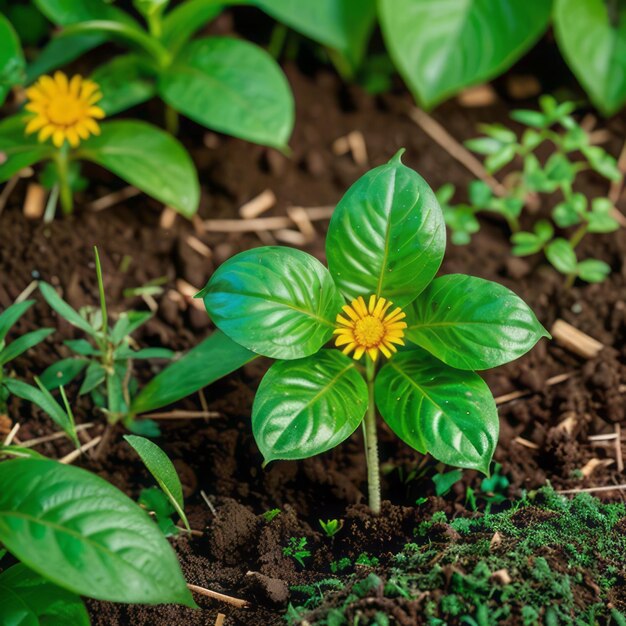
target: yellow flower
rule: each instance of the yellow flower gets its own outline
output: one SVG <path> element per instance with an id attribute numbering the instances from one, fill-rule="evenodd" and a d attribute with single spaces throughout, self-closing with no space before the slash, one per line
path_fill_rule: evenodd
<path id="1" fill-rule="evenodd" d="M 388 359 L 397 349 L 394 344 L 404 345 L 404 330 L 407 326 L 406 322 L 402 321 L 406 316 L 400 307 L 396 307 L 392 312 L 386 313 L 394 304 L 390 301 L 371 294 L 367 307 L 364 299 L 360 296 L 349 305 L 343 306 L 343 311 L 348 317 L 338 314 L 336 320 L 338 327 L 333 333 L 337 335 L 335 343 L 337 347 L 345 346 L 342 350 L 344 354 L 349 354 L 354 351 L 353 358 L 359 360 L 366 351 L 374 362 L 377 358 L 380 350 Z"/>
<path id="2" fill-rule="evenodd" d="M 43 143 L 50 138 L 55 146 L 60 148 L 66 139 L 72 147 L 77 147 L 81 140 L 100 133 L 100 129 L 96 120 L 104 118 L 105 114 L 101 108 L 95 105 L 102 97 L 97 84 L 78 75 L 73 76 L 71 80 L 62 72 L 57 71 L 53 77 L 43 76 L 32 86 L 25 91 L 29 101 L 25 109 L 34 115 L 27 118 L 26 133 L 30 134 L 39 131 L 38 140 Z"/>

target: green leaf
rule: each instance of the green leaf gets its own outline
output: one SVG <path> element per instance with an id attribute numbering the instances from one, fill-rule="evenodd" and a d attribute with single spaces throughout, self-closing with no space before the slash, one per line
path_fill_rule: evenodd
<path id="1" fill-rule="evenodd" d="M 91 77 L 99 86 L 104 97 L 97 104 L 110 116 L 147 101 L 155 95 L 156 91 L 155 79 L 151 75 L 155 71 L 142 57 L 136 54 L 128 54 L 115 57 L 110 61 L 102 65 L 95 70 Z"/>
<path id="2" fill-rule="evenodd" d="M 351 435 L 361 423 L 368 404 L 367 384 L 356 368 L 354 361 L 336 350 L 324 350 L 315 355 L 295 361 L 279 361 L 274 363 L 262 380 L 255 398 L 252 413 L 252 427 L 254 436 L 266 462 L 282 459 L 296 460 L 306 458 L 330 450 Z"/>
<path id="3" fill-rule="evenodd" d="M 93 136 L 83 142 L 77 152 L 77 156 L 99 164 L 149 195 L 179 211 L 183 216 L 190 218 L 196 213 L 199 201 L 199 185 L 195 168 L 189 155 L 181 144 L 169 134 L 145 122 L 125 120 L 101 123 L 101 135 Z"/>
<path id="4" fill-rule="evenodd" d="M 453 470 L 448 472 L 435 474 L 432 479 L 435 486 L 435 492 L 437 496 L 444 496 L 448 493 L 455 483 L 462 479 L 462 470 Z"/>
<path id="5" fill-rule="evenodd" d="M 100 356 L 101 352 L 98 348 L 94 347 L 90 342 L 84 339 L 78 339 L 74 340 L 68 340 L 64 341 L 64 345 L 77 354 L 84 356 Z"/>
<path id="6" fill-rule="evenodd" d="M 399 353 L 382 367 L 375 381 L 375 395 L 378 408 L 383 418 L 391 428 L 405 443 L 423 453 L 427 451 L 438 460 L 452 466 L 476 469 L 488 475 L 490 462 L 498 439 L 499 423 L 495 402 L 486 383 L 476 373 L 450 368 L 423 350 L 418 349 Z"/>
<path id="7" fill-rule="evenodd" d="M 90 362 L 86 359 L 75 358 L 71 357 L 59 361 L 53 364 L 46 369 L 41 376 L 40 379 L 45 388 L 49 390 L 53 390 L 68 384 L 78 376 Z"/>
<path id="8" fill-rule="evenodd" d="M 0 105 L 2 105 L 11 88 L 15 85 L 24 81 L 25 62 L 20 42 L 17 34 L 8 19 L 0 13 Z"/>
<path id="9" fill-rule="evenodd" d="M 161 75 L 158 87 L 160 95 L 172 107 L 204 126 L 246 140 L 282 149 L 286 147 L 293 128 L 294 112 L 293 97 L 288 83 L 280 68 L 267 52 L 250 43 L 230 38 L 212 37 L 193 41 L 184 48 L 169 68 Z"/>
<path id="10" fill-rule="evenodd" d="M 435 275 L 443 259 L 446 235 L 443 215 L 433 191 L 418 174 L 401 163 L 401 151 L 388 163 L 371 170 L 353 184 L 336 207 L 329 226 L 326 242 L 326 252 L 330 271 L 345 297 L 349 299 L 374 294 L 390 299 L 398 306 L 405 306 L 415 299 Z"/>
<path id="11" fill-rule="evenodd" d="M 590 167 L 606 178 L 612 181 L 620 181 L 623 175 L 618 166 L 615 158 L 610 155 L 599 146 L 585 146 L 580 149 L 589 162 Z"/>
<path id="12" fill-rule="evenodd" d="M 566 185 L 571 186 L 575 178 L 576 172 L 575 168 L 565 155 L 557 152 L 551 155 L 547 161 L 544 170 L 550 180 L 559 185 Z"/>
<path id="13" fill-rule="evenodd" d="M 173 464 L 164 451 L 157 445 L 146 438 L 133 435 L 125 435 L 124 438 L 138 454 L 149 471 L 155 479 L 159 486 L 168 497 L 188 531 L 190 528 L 187 518 L 184 512 L 184 503 L 182 486 L 179 477 Z"/>
<path id="14" fill-rule="evenodd" d="M 513 160 L 517 153 L 517 147 L 514 145 L 507 145 L 496 153 L 487 157 L 484 162 L 486 170 L 490 173 L 495 173 Z"/>
<path id="15" fill-rule="evenodd" d="M 259 354 L 280 359 L 296 359 L 316 353 L 331 337 L 335 326 L 335 320 L 344 302 L 327 269 L 314 257 L 299 250 L 277 246 L 270 246 L 245 251 L 226 261 L 214 274 L 201 294 L 210 317 L 219 329 L 239 344 Z"/>
<path id="16" fill-rule="evenodd" d="M 0 536 L 7 549 L 27 566 L 65 589 L 88 597 L 115 602 L 155 604 L 160 603 L 178 603 L 190 606 L 196 606 L 184 580 L 174 552 L 147 514 L 123 493 L 101 478 L 82 469 L 48 460 L 20 459 L 0 464 Z"/>
<path id="17" fill-rule="evenodd" d="M 82 330 L 88 334 L 94 336 L 96 335 L 96 330 L 76 311 L 60 297 L 54 288 L 49 284 L 42 281 L 39 284 L 40 291 L 48 304 L 55 312 L 72 325 Z"/>
<path id="18" fill-rule="evenodd" d="M 225 3 L 223 0 L 188 0 L 172 9 L 163 20 L 161 43 L 174 54 L 190 39 L 192 35 L 220 13 Z"/>
<path id="19" fill-rule="evenodd" d="M 46 458 L 45 456 L 39 453 L 32 448 L 28 448 L 20 446 L 13 445 L 5 446 L 0 444 L 0 456 L 7 456 L 21 458 Z M 2 554 L 2 550 L 0 550 L 0 559 Z"/>
<path id="20" fill-rule="evenodd" d="M 568 64 L 590 97 L 593 103 L 606 114 L 612 114 L 621 108 L 626 100 L 626 8 L 622 2 L 613 3 L 615 16 L 611 15 L 607 3 L 602 0 L 555 0 L 554 15 L 554 30 L 559 47 Z"/>
<path id="21" fill-rule="evenodd" d="M 35 4 L 46 17 L 56 24 L 63 26 L 93 20 L 110 20 L 132 25 L 139 27 L 138 23 L 125 12 L 108 2 L 101 0 L 34 0 Z"/>
<path id="22" fill-rule="evenodd" d="M 79 596 L 64 590 L 29 569 L 22 564 L 16 564 L 0 573 L 0 623 L 6 626 L 89 626 L 90 622 L 85 606 Z"/>
<path id="23" fill-rule="evenodd" d="M 132 401 L 131 412 L 137 414 L 149 412 L 175 402 L 196 392 L 255 359 L 257 355 L 233 341 L 220 331 L 216 331 L 185 354 L 177 361 L 171 364 L 149 382 Z"/>
<path id="24" fill-rule="evenodd" d="M 386 45 L 400 72 L 418 101 L 426 107 L 430 107 L 452 95 L 464 87 L 491 79 L 506 70 L 532 46 L 549 25 L 552 2 L 544 0 L 529 0 L 513 2 L 494 2 L 490 0 L 433 1 L 429 0 L 386 0 L 379 2 L 379 16 Z"/>
<path id="25" fill-rule="evenodd" d="M 77 448 L 80 445 L 77 438 L 75 428 L 73 421 L 66 411 L 55 399 L 48 390 L 42 387 L 39 389 L 22 381 L 15 379 L 6 379 L 2 382 L 12 394 L 37 406 L 53 420 L 66 434 Z"/>
<path id="26" fill-rule="evenodd" d="M 577 270 L 578 276 L 583 280 L 590 283 L 597 283 L 601 282 L 607 278 L 611 271 L 610 266 L 604 262 L 594 259 L 588 259 L 578 263 Z"/>
<path id="27" fill-rule="evenodd" d="M 5 182 L 21 170 L 36 163 L 52 157 L 56 150 L 51 143 L 44 144 L 37 142 L 37 134 L 25 135 L 25 129 L 26 125 L 25 120 L 26 116 L 23 112 L 0 121 L 0 183 Z"/>
<path id="28" fill-rule="evenodd" d="M 4 349 L 0 351 L 0 367 L 7 363 L 41 342 L 50 335 L 55 332 L 55 329 L 44 328 L 24 334 L 7 345 Z"/>
<path id="29" fill-rule="evenodd" d="M 355 68 L 361 61 L 375 21 L 376 13 L 376 0 L 360 0 L 356 3 L 351 0 L 317 0 L 313 2 L 303 2 L 299 0 L 251 0 L 251 3 L 257 6 L 280 22 L 324 45 L 336 50 L 345 56 Z"/>
<path id="30" fill-rule="evenodd" d="M 552 217 L 557 225 L 562 228 L 566 228 L 580 223 L 587 207 L 587 199 L 585 195 L 580 193 L 574 193 L 571 196 L 555 206 L 552 213 Z"/>
<path id="31" fill-rule="evenodd" d="M 572 274 L 576 272 L 578 263 L 575 252 L 569 242 L 562 238 L 557 238 L 548 245 L 545 251 L 546 256 L 551 264 L 560 272 L 564 274 Z"/>
<path id="32" fill-rule="evenodd" d="M 29 309 L 32 307 L 36 300 L 25 300 L 21 302 L 17 302 L 11 305 L 0 314 L 0 343 L 4 340 L 10 330 L 25 313 Z"/>
<path id="33" fill-rule="evenodd" d="M 151 319 L 153 316 L 152 312 L 146 311 L 129 311 L 121 313 L 115 325 L 111 334 L 111 341 L 116 345 L 122 342 L 124 338 L 130 335 L 136 330 Z"/>
<path id="34" fill-rule="evenodd" d="M 619 224 L 613 216 L 615 208 L 612 202 L 607 198 L 593 198 L 591 212 L 586 215 L 589 232 L 596 233 L 606 233 L 613 232 L 619 229 Z"/>
<path id="35" fill-rule="evenodd" d="M 128 346 L 122 346 L 115 351 L 115 359 L 170 359 L 174 356 L 175 352 L 169 349 L 156 347 L 152 348 L 146 348 L 138 350 L 134 350 Z"/>
<path id="36" fill-rule="evenodd" d="M 542 129 L 551 126 L 551 120 L 546 117 L 543 113 L 533 110 L 515 110 L 509 115 L 512 119 L 522 124 L 533 127 Z M 529 137 L 533 137 L 529 145 L 535 147 L 541 142 L 536 140 L 541 137 L 536 134 Z"/>
<path id="37" fill-rule="evenodd" d="M 407 313 L 408 327 L 405 332 L 407 339 L 425 349 L 442 361 L 453 367 L 465 370 L 482 370 L 498 366 L 516 359 L 530 350 L 541 338 L 550 337 L 528 305 L 514 293 L 500 284 L 475 277 L 458 274 L 450 274 L 435 279 L 418 298 Z"/>
<path id="38" fill-rule="evenodd" d="M 511 242 L 513 243 L 512 254 L 519 256 L 527 256 L 541 251 L 552 238 L 554 234 L 554 230 L 551 224 L 546 220 L 539 220 L 534 227 L 534 233 L 524 232 L 520 232 L 514 233 L 511 237 Z"/>
<path id="39" fill-rule="evenodd" d="M 92 361 L 87 368 L 84 380 L 79 390 L 79 395 L 81 396 L 91 392 L 104 382 L 106 377 L 106 371 L 102 365 L 98 362 Z"/>

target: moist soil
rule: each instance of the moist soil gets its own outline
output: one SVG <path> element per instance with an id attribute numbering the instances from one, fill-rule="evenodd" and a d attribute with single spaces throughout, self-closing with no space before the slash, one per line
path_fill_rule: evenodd
<path id="1" fill-rule="evenodd" d="M 237 217 L 238 207 L 268 188 L 275 193 L 278 202 L 266 215 L 285 215 L 289 206 L 333 206 L 352 183 L 369 168 L 385 162 L 404 146 L 404 163 L 418 171 L 434 189 L 450 181 L 462 192 L 473 177 L 407 117 L 412 98 L 399 88 L 384 96 L 370 96 L 358 87 L 345 86 L 330 69 L 317 67 L 313 72 L 287 62 L 284 68 L 295 94 L 297 114 L 291 156 L 213 133 L 184 120 L 180 136 L 198 166 L 203 195 L 198 219 L 190 223 L 179 217 L 169 229 L 161 226 L 161 205 L 142 195 L 97 213 L 89 209 L 90 202 L 123 187 L 123 183 L 97 168 L 87 170 L 93 185 L 78 197 L 76 215 L 47 224 L 26 220 L 21 213 L 29 180 L 20 180 L 0 218 L 0 309 L 7 307 L 35 278 L 52 282 L 75 308 L 98 302 L 92 248 L 97 244 L 102 259 L 108 303 L 113 315 L 129 308 L 147 308 L 141 297 L 125 297 L 124 292 L 159 279 L 165 291 L 156 298 L 156 316 L 135 336 L 141 345 L 162 345 L 179 351 L 192 347 L 213 330 L 207 315 L 190 300 L 175 293 L 182 280 L 201 289 L 217 266 L 236 252 L 273 241 L 268 233 L 232 235 L 207 232 L 202 220 Z M 331 576 L 331 563 L 365 554 L 379 558 L 376 568 L 365 565 L 384 579 L 390 557 L 414 539 L 414 529 L 438 510 L 450 517 L 478 515 L 466 506 L 466 488 L 480 491 L 481 476 L 468 470 L 445 498 L 435 496 L 432 475 L 443 468 L 407 447 L 381 423 L 379 433 L 385 504 L 381 517 L 373 517 L 366 507 L 366 473 L 360 432 L 329 453 L 299 462 L 276 462 L 264 469 L 250 430 L 250 412 L 255 390 L 269 363 L 260 359 L 205 390 L 204 397 L 215 418 L 161 421 L 162 435 L 157 441 L 175 462 L 184 485 L 189 522 L 196 533 L 172 538 L 188 582 L 250 601 L 244 610 L 197 595 L 201 612 L 172 606 L 144 607 L 88 602 L 93 625 L 125 624 L 160 626 L 215 624 L 218 612 L 226 614 L 226 625 L 267 626 L 283 623 L 288 603 L 300 601 L 292 588 Z M 603 284 L 564 286 L 562 278 L 540 258 L 512 259 L 504 223 L 483 218 L 481 230 L 467 247 L 449 246 L 441 273 L 464 272 L 503 283 L 525 299 L 548 329 L 560 317 L 606 346 L 595 359 L 583 360 L 555 343 L 543 340 L 524 358 L 484 375 L 496 397 L 520 390 L 526 395 L 500 405 L 501 435 L 495 458 L 510 481 L 503 494 L 512 497 L 549 483 L 557 490 L 624 483 L 613 443 L 590 441 L 588 436 L 609 433 L 624 420 L 626 366 L 626 232 L 589 236 L 580 247 L 581 258 L 592 256 L 611 264 L 612 274 Z M 117 429 L 107 433 L 106 443 L 76 462 L 110 481 L 134 498 L 153 483 Z M 61 341 L 81 336 L 39 301 L 17 327 L 22 332 L 49 325 L 59 332 L 16 361 L 16 373 L 29 377 L 68 354 Z M 459 141 L 476 135 L 477 123 L 507 121 L 513 103 L 501 86 L 492 104 L 471 108 L 454 101 L 441 106 L 434 115 Z M 28 405 L 12 399 L 9 416 L 22 424 L 18 437 L 21 441 L 53 432 L 52 424 Z M 374 590 L 376 600 L 362 603 L 361 614 L 372 617 L 374 607 L 403 624 L 421 624 L 418 609 L 407 612 Z M 368 163 L 357 165 L 350 154 L 334 153 L 333 142 L 357 129 L 364 133 Z M 290 538 L 306 538 L 310 553 L 304 568 L 282 553 Z M 104 432 L 104 416 L 92 412 L 88 403 L 77 401 L 77 422 L 95 422 L 86 438 Z M 608 121 L 608 151 L 618 156 L 623 144 L 625 116 Z M 316 236 L 302 248 L 323 260 L 326 222 L 316 222 Z M 580 190 L 592 197 L 606 193 L 606 182 L 592 174 L 584 174 Z M 574 591 L 592 604 L 600 599 L 600 590 L 584 579 Z M 38 447 L 42 453 L 55 458 L 72 450 L 63 439 Z M 317 520 L 342 519 L 343 527 L 333 540 L 325 537 Z M 156 102 L 131 113 L 157 121 L 163 113 Z M 175 408 L 199 410 L 204 399 L 195 394 Z M 193 236 L 211 248 L 211 257 L 203 256 L 188 244 Z M 144 381 L 162 367 L 156 363 L 141 366 L 136 375 Z M 550 562 L 567 569 L 567 557 L 554 547 Z M 281 511 L 270 523 L 262 514 L 276 507 Z M 530 528 L 537 521 L 531 513 L 519 523 Z M 325 602 L 340 603 L 346 597 L 331 593 Z M 568 380 L 550 385 L 548 380 L 565 373 Z M 213 510 L 202 500 L 201 490 L 208 494 Z M 613 490 L 605 496 L 617 500 L 621 492 Z M 507 623 L 523 623 L 513 615 Z M 310 623 L 321 623 L 313 612 Z"/>

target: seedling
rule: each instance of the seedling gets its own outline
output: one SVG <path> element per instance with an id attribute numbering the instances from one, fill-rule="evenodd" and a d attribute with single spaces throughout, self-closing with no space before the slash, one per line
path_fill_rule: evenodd
<path id="1" fill-rule="evenodd" d="M 263 516 L 265 520 L 269 523 L 270 522 L 278 516 L 281 512 L 282 511 L 278 508 L 274 508 L 263 513 Z"/>
<path id="2" fill-rule="evenodd" d="M 327 537 L 332 538 L 342 529 L 344 524 L 343 520 L 339 520 L 335 519 L 324 521 L 320 519 L 319 522 Z"/>
<path id="3" fill-rule="evenodd" d="M 292 558 L 300 564 L 304 568 L 305 566 L 304 559 L 311 556 L 311 552 L 306 548 L 307 544 L 307 540 L 305 537 L 297 538 L 291 537 L 287 546 L 283 548 L 283 555 Z"/>
<path id="4" fill-rule="evenodd" d="M 99 44 L 107 40 L 129 48 L 129 53 L 115 57 L 97 69 L 91 77 L 102 86 L 105 96 L 100 105 L 109 116 L 156 97 L 162 98 L 166 106 L 165 120 L 169 133 L 177 133 L 179 112 L 211 129 L 262 144 L 285 149 L 293 126 L 293 98 L 287 81 L 278 64 L 262 49 L 248 42 L 230 37 L 204 37 L 192 40 L 193 36 L 218 14 L 222 8 L 220 2 L 187 0 L 168 11 L 169 0 L 135 0 L 133 6 L 145 21 L 145 26 L 119 7 L 101 2 L 86 3 L 82 0 L 70 0 L 61 7 L 55 0 L 38 0 L 38 6 L 51 21 L 62 27 L 57 44 L 80 42 L 95 40 Z M 39 64 L 55 64 L 56 58 L 44 51 L 38 60 Z"/>
<path id="5" fill-rule="evenodd" d="M 84 188 L 86 182 L 80 175 L 80 162 L 87 160 L 102 166 L 153 197 L 171 206 L 189 218 L 196 212 L 199 200 L 199 188 L 196 172 L 190 157 L 180 143 L 168 134 L 144 122 L 128 120 L 99 123 L 106 114 L 99 104 L 103 95 L 98 84 L 77 74 L 70 78 L 58 70 L 53 76 L 43 76 L 33 85 L 26 90 L 27 101 L 25 110 L 0 122 L 0 144 L 4 158 L 0 166 L 0 183 L 5 182 L 25 167 L 42 162 L 47 163 L 42 173 L 42 182 L 51 189 L 44 220 L 49 221 L 54 218 L 58 198 L 64 215 L 74 211 L 74 192 Z"/>
<path id="6" fill-rule="evenodd" d="M 47 368 L 42 376 L 42 383 L 50 390 L 66 385 L 78 377 L 84 376 L 78 395 L 90 394 L 94 402 L 107 416 L 109 422 L 113 424 L 121 420 L 130 428 L 137 424 L 129 417 L 132 398 L 138 386 L 132 374 L 132 361 L 139 359 L 170 359 L 173 355 L 172 351 L 162 348 L 136 349 L 131 334 L 152 317 L 152 313 L 133 311 L 121 314 L 114 325 L 110 327 L 101 268 L 98 252 L 94 249 L 100 300 L 100 309 L 87 308 L 78 312 L 63 300 L 51 285 L 41 281 L 39 288 L 44 298 L 58 315 L 86 334 L 87 339 L 69 340 L 64 343 L 77 355 L 62 360 Z"/>
<path id="7" fill-rule="evenodd" d="M 401 164 L 401 151 L 387 164 L 368 172 L 352 186 L 336 208 L 329 226 L 325 249 L 329 270 L 307 253 L 284 247 L 263 247 L 240 253 L 220 266 L 201 293 L 211 319 L 224 334 L 253 352 L 276 359 L 260 384 L 252 410 L 252 430 L 266 463 L 278 459 L 302 459 L 332 449 L 362 425 L 365 437 L 370 506 L 375 513 L 380 512 L 380 492 L 376 408 L 393 431 L 410 446 L 449 465 L 477 469 L 487 474 L 498 436 L 498 417 L 491 391 L 475 371 L 501 365 L 526 353 L 541 337 L 549 336 L 528 306 L 511 291 L 495 283 L 464 275 L 446 275 L 433 280 L 441 264 L 445 248 L 445 227 L 442 213 L 433 191 L 417 173 Z M 340 350 L 321 348 L 333 337 Z"/>
<path id="8" fill-rule="evenodd" d="M 522 163 L 522 170 L 509 173 L 505 180 L 506 194 L 496 196 L 484 181 L 474 181 L 468 188 L 469 204 L 449 205 L 455 190 L 450 184 L 439 189 L 438 196 L 442 204 L 447 225 L 452 230 L 452 241 L 460 246 L 466 244 L 481 227 L 476 215 L 481 212 L 497 213 L 506 220 L 511 231 L 512 253 L 517 256 L 526 256 L 542 252 L 553 266 L 567 277 L 567 284 L 571 285 L 577 277 L 588 282 L 602 282 L 610 272 L 610 266 L 597 259 L 578 260 L 576 248 L 588 233 L 608 233 L 619 229 L 619 224 L 615 217 L 615 208 L 607 197 L 596 197 L 589 202 L 585 195 L 575 191 L 576 176 L 582 171 L 592 169 L 609 181 L 618 181 L 623 177 L 614 158 L 603 149 L 592 144 L 589 134 L 570 116 L 576 105 L 570 102 L 558 104 L 552 96 L 544 96 L 540 99 L 541 111 L 525 110 L 514 111 L 510 117 L 527 127 L 520 139 L 514 132 L 500 125 L 482 125 L 486 136 L 468 141 L 466 146 L 485 157 L 485 166 L 488 172 L 495 173 L 518 157 Z M 551 211 L 552 223 L 545 219 L 536 220 L 530 232 L 520 230 L 520 216 L 529 203 L 538 199 L 544 202 L 556 192 L 559 200 Z M 542 165 L 537 155 L 539 149 L 543 150 L 547 142 L 553 151 Z M 557 236 L 556 229 L 573 229 L 568 236 Z M 575 161 L 572 155 L 580 155 Z"/>

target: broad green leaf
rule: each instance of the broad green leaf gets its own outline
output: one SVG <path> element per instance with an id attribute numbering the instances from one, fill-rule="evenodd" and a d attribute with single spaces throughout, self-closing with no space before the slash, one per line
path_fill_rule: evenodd
<path id="1" fill-rule="evenodd" d="M 172 9 L 165 17 L 162 24 L 162 33 L 161 40 L 165 47 L 174 54 L 190 39 L 193 34 L 199 30 L 220 13 L 224 5 L 230 3 L 223 0 L 188 0 Z M 237 4 L 244 4 L 244 2 L 237 2 Z"/>
<path id="2" fill-rule="evenodd" d="M 577 259 L 576 254 L 571 245 L 568 241 L 562 238 L 557 238 L 550 243 L 546 248 L 545 253 L 550 263 L 560 272 L 564 274 L 572 274 L 576 272 L 577 268 Z"/>
<path id="3" fill-rule="evenodd" d="M 36 300 L 25 300 L 21 302 L 17 302 L 11 305 L 0 314 L 0 343 L 4 340 L 7 334 L 10 330 L 25 313 L 29 309 L 32 307 Z"/>
<path id="4" fill-rule="evenodd" d="M 184 503 L 182 486 L 179 477 L 173 464 L 164 451 L 157 445 L 146 438 L 133 435 L 125 435 L 124 438 L 138 454 L 149 471 L 155 479 L 159 486 L 168 497 L 188 531 L 190 528 L 187 518 L 184 512 Z"/>
<path id="5" fill-rule="evenodd" d="M 253 434 L 266 463 L 275 460 L 284 459 L 293 460 L 306 458 L 329 450 L 343 441 L 353 433 L 361 422 L 368 405 L 367 385 L 357 369 L 354 361 L 336 350 L 323 350 L 313 356 L 293 361 L 279 361 L 274 363 L 262 380 L 254 401 L 252 413 L 252 424 Z"/>
<path id="6" fill-rule="evenodd" d="M 326 242 L 326 253 L 331 274 L 345 297 L 349 299 L 374 294 L 390 299 L 398 306 L 405 306 L 415 299 L 435 275 L 443 259 L 446 235 L 443 215 L 433 191 L 418 174 L 401 163 L 401 151 L 388 163 L 371 170 L 353 184 L 336 207 L 329 226 Z"/>
<path id="7" fill-rule="evenodd" d="M 554 30 L 559 47 L 568 64 L 588 94 L 593 103 L 606 114 L 612 114 L 621 108 L 626 100 L 626 7 L 622 2 L 608 3 L 603 0 L 555 0 L 554 15 Z M 611 14 L 610 6 L 614 6 L 614 15 Z"/>
<path id="8" fill-rule="evenodd" d="M 8 344 L 4 349 L 0 351 L 0 367 L 7 363 L 41 342 L 50 335 L 55 332 L 55 329 L 44 328 L 24 334 Z"/>
<path id="9" fill-rule="evenodd" d="M 593 198 L 591 212 L 586 215 L 588 223 L 588 230 L 592 233 L 605 233 L 617 231 L 620 226 L 618 221 L 613 216 L 616 209 L 611 201 L 607 198 Z"/>
<path id="10" fill-rule="evenodd" d="M 604 262 L 596 259 L 588 259 L 578 263 L 577 270 L 578 276 L 584 281 L 592 283 L 597 283 L 601 282 L 607 278 L 611 271 L 611 267 Z"/>
<path id="11" fill-rule="evenodd" d="M 145 60 L 135 53 L 115 57 L 110 61 L 97 68 L 91 76 L 92 80 L 98 84 L 103 95 L 102 99 L 98 102 L 98 106 L 102 108 L 108 116 L 118 113 L 148 100 L 155 95 L 156 91 L 155 79 L 151 75 L 154 71 Z"/>
<path id="12" fill-rule="evenodd" d="M 425 351 L 418 349 L 399 353 L 382 367 L 375 381 L 375 391 L 376 403 L 382 416 L 397 436 L 410 446 L 423 453 L 427 451 L 438 460 L 454 467 L 471 468 L 488 474 L 491 460 L 498 438 L 499 425 L 496 405 L 488 386 L 477 374 L 449 367 Z"/>
<path id="13" fill-rule="evenodd" d="M 286 146 L 292 131 L 294 118 L 294 103 L 289 85 L 281 69 L 268 53 L 256 46 L 244 41 L 223 37 L 211 37 L 193 41 L 184 48 L 169 68 L 161 75 L 158 87 L 160 95 L 172 107 L 204 126 L 249 141 L 282 149 Z"/>
<path id="14" fill-rule="evenodd" d="M 103 0 L 34 0 L 35 4 L 46 17 L 58 25 L 65 26 L 77 23 L 95 20 L 115 21 L 139 27 L 138 23 L 128 14 L 110 3 Z"/>
<path id="15" fill-rule="evenodd" d="M 316 259 L 307 253 L 286 247 L 270 246 L 243 252 L 226 261 L 214 274 L 201 294 L 210 317 L 217 327 L 233 340 L 256 353 L 278 359 L 296 359 L 316 353 L 331 337 L 335 326 L 336 315 L 340 312 L 343 301 L 327 269 Z"/>
<path id="16" fill-rule="evenodd" d="M 80 597 L 63 589 L 52 583 L 23 565 L 18 563 L 0 573 L 0 623 L 7 626 L 89 626 L 90 622 L 87 611 Z"/>
<path id="17" fill-rule="evenodd" d="M 210 336 L 166 368 L 146 385 L 132 401 L 131 412 L 136 414 L 149 412 L 175 402 L 198 391 L 256 358 L 257 355 L 236 343 L 219 330 Z"/>
<path id="18" fill-rule="evenodd" d="M 78 441 L 74 424 L 72 419 L 65 410 L 45 388 L 38 388 L 16 379 L 6 379 L 2 382 L 7 388 L 11 394 L 36 405 L 45 413 L 61 428 L 77 447 L 80 445 Z"/>
<path id="19" fill-rule="evenodd" d="M 49 390 L 53 390 L 68 384 L 78 376 L 90 362 L 86 359 L 70 357 L 59 361 L 48 367 L 42 374 L 40 379 L 45 388 Z"/>
<path id="20" fill-rule="evenodd" d="M 379 0 L 378 6 L 381 26 L 387 47 L 397 67 L 418 101 L 426 107 L 431 107 L 467 86 L 491 79 L 508 68 L 534 44 L 547 27 L 551 16 L 551 0 L 517 0 L 506 2 L 486 0 Z"/>
<path id="21" fill-rule="evenodd" d="M 31 569 L 67 590 L 89 597 L 116 602 L 155 604 L 160 603 L 178 603 L 190 606 L 195 605 L 184 580 L 174 552 L 148 515 L 123 493 L 101 478 L 82 469 L 48 460 L 20 459 L 0 464 L 0 537 L 10 552 Z"/>
<path id="22" fill-rule="evenodd" d="M 51 143 L 38 143 L 36 134 L 26 135 L 25 131 L 27 114 L 20 113 L 0 121 L 0 183 L 5 182 L 21 170 L 36 163 L 52 157 L 56 150 Z"/>
<path id="23" fill-rule="evenodd" d="M 32 457 L 37 458 L 47 458 L 32 448 L 28 448 L 20 446 L 14 445 L 5 446 L 0 444 L 0 456 L 5 456 L 21 458 L 28 458 Z M 2 551 L 0 549 L 0 559 L 2 555 Z"/>
<path id="24" fill-rule="evenodd" d="M 481 370 L 499 366 L 518 358 L 530 350 L 541 338 L 550 336 L 524 301 L 503 285 L 475 277 L 458 274 L 452 274 L 436 278 L 413 303 L 407 313 L 408 327 L 405 332 L 407 339 L 427 350 L 436 357 L 450 366 L 465 370 Z"/>
<path id="25" fill-rule="evenodd" d="M 91 137 L 82 143 L 78 151 L 78 156 L 99 164 L 149 195 L 179 211 L 184 216 L 190 218 L 196 213 L 199 201 L 199 185 L 195 168 L 189 155 L 180 143 L 169 134 L 147 123 L 139 121 L 124 120 L 101 123 L 101 135 Z"/>
<path id="26" fill-rule="evenodd" d="M 82 330 L 90 335 L 95 335 L 96 331 L 84 318 L 60 297 L 54 288 L 48 283 L 41 281 L 39 285 L 40 292 L 48 304 L 55 312 L 72 325 Z"/>
<path id="27" fill-rule="evenodd" d="M 376 4 L 375 0 L 320 0 L 313 2 L 303 2 L 299 0 L 251 0 L 252 3 L 282 23 L 326 46 L 335 49 L 346 57 L 353 67 L 357 67 L 361 61 L 375 21 L 376 13 Z"/>
<path id="28" fill-rule="evenodd" d="M 7 18 L 0 12 L 0 105 L 2 105 L 11 88 L 15 85 L 24 81 L 25 62 L 20 42 L 16 32 Z"/>

